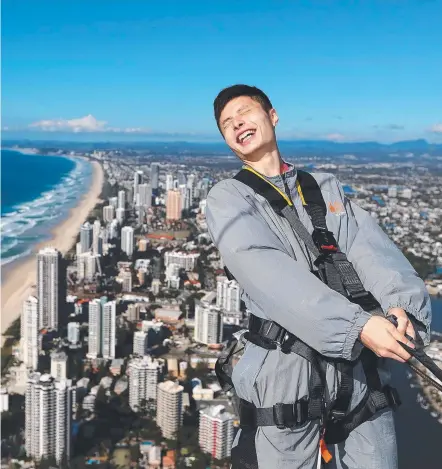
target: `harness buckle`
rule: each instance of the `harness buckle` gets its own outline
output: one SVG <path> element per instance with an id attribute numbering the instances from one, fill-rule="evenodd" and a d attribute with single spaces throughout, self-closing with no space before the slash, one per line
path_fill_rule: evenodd
<path id="1" fill-rule="evenodd" d="M 337 242 L 332 231 L 330 231 L 325 228 L 317 227 L 315 226 L 312 234 L 312 238 L 315 244 L 319 250 L 322 254 L 327 254 L 336 253 L 338 250 Z"/>
<path id="2" fill-rule="evenodd" d="M 303 425 L 308 419 L 308 397 L 304 397 L 292 404 L 288 404 L 278 403 L 273 406 L 273 417 L 275 425 L 278 429 L 282 429 L 295 427 Z"/>
<path id="3" fill-rule="evenodd" d="M 364 291 L 357 293 L 349 293 L 348 298 L 350 302 L 357 304 L 362 307 L 365 311 L 369 311 L 380 307 L 379 303 L 374 297 L 371 292 Z"/>

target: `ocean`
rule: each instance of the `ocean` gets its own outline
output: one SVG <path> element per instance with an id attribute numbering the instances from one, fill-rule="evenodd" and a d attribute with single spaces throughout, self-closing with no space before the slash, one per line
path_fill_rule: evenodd
<path id="1" fill-rule="evenodd" d="M 62 156 L 48 156 L 22 153 L 15 151 L 1 150 L 1 222 L 2 226 L 1 237 L 1 263 L 2 267 L 26 256 L 31 253 L 34 245 L 49 239 L 51 235 L 51 230 L 68 216 L 70 209 L 76 206 L 79 200 L 88 190 L 92 181 L 92 165 L 85 160 Z"/>

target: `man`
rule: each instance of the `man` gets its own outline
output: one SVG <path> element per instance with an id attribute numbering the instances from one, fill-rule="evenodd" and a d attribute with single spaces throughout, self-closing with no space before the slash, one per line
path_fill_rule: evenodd
<path id="1" fill-rule="evenodd" d="M 381 314 L 372 314 L 332 289 L 319 278 L 306 245 L 287 220 L 273 209 L 268 201 L 246 184 L 236 179 L 227 179 L 216 184 L 208 194 L 206 215 L 210 235 L 229 271 L 242 288 L 242 298 L 251 314 L 259 320 L 270 320 L 293 335 L 330 362 L 326 368 L 326 405 L 337 400 L 338 384 L 344 382 L 331 362 L 354 361 L 350 410 L 358 408 L 368 387 L 363 365 L 358 360 L 363 350 L 372 350 L 383 364 L 379 373 L 383 385 L 389 382 L 389 376 L 384 363 L 386 357 L 403 363 L 411 357 L 396 341 L 413 346 L 406 334 L 425 344 L 429 341 L 431 314 L 430 301 L 424 284 L 404 256 L 383 232 L 369 214 L 347 199 L 339 182 L 333 174 L 315 173 L 314 177 L 320 187 L 327 209 L 326 220 L 328 230 L 332 231 L 340 249 L 352 264 L 365 288 L 380 304 Z M 213 103 L 217 125 L 227 144 L 249 169 L 289 197 L 302 224 L 312 234 L 313 227 L 297 186 L 297 169 L 282 160 L 275 137 L 278 116 L 269 99 L 261 90 L 245 85 L 235 85 L 221 91 Z M 255 409 L 274 408 L 277 403 L 290 404 L 309 399 L 309 380 L 313 374 L 310 361 L 295 353 L 286 353 L 279 347 L 262 347 L 259 342 L 247 341 L 243 356 L 233 370 L 232 380 L 237 395 Z M 232 468 L 296 468 L 309 469 L 317 467 L 323 425 L 321 419 L 310 419 L 297 426 L 265 425 L 241 426 L 232 447 Z M 359 469 L 397 469 L 397 456 L 394 424 L 391 408 L 385 408 L 353 429 L 344 441 L 328 447 L 333 457 L 327 467 Z M 387 315 L 396 315 L 398 328 L 386 319 Z"/>

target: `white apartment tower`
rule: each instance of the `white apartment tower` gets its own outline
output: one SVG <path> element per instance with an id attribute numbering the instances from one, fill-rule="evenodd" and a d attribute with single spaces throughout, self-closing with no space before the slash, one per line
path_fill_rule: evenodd
<path id="1" fill-rule="evenodd" d="M 218 307 L 223 309 L 229 312 L 240 311 L 240 288 L 238 283 L 234 280 L 229 281 L 227 277 L 223 276 L 219 276 L 217 279 L 217 292 L 216 303 Z"/>
<path id="2" fill-rule="evenodd" d="M 133 228 L 129 226 L 126 226 L 122 228 L 121 233 L 121 250 L 127 254 L 128 256 L 132 256 L 134 248 L 134 232 Z"/>
<path id="3" fill-rule="evenodd" d="M 150 169 L 150 173 L 151 183 L 152 189 L 156 189 L 158 188 L 159 178 L 159 164 L 157 163 L 152 163 Z"/>
<path id="4" fill-rule="evenodd" d="M 93 226 L 92 233 L 93 231 L 92 247 L 92 251 L 94 255 L 102 255 L 102 247 L 103 241 L 100 235 L 101 231 L 101 226 L 100 219 L 99 221 L 98 219 L 94 221 Z"/>
<path id="5" fill-rule="evenodd" d="M 115 358 L 116 336 L 116 301 L 110 301 L 103 305 L 102 335 L 102 354 L 103 358 L 110 359 Z"/>
<path id="6" fill-rule="evenodd" d="M 138 188 L 139 192 L 139 205 L 145 207 L 150 207 L 152 202 L 152 190 L 151 185 L 147 184 L 140 184 Z"/>
<path id="7" fill-rule="evenodd" d="M 78 322 L 69 322 L 68 325 L 68 339 L 71 344 L 74 344 L 79 343 L 80 339 L 80 323 Z"/>
<path id="8" fill-rule="evenodd" d="M 130 361 L 128 366 L 129 384 L 129 405 L 135 412 L 140 410 L 140 406 L 143 400 L 157 399 L 157 385 L 162 381 L 165 371 L 164 360 L 160 359 L 153 359 L 147 355 L 140 358 L 135 358 Z"/>
<path id="9" fill-rule="evenodd" d="M 57 330 L 59 321 L 59 311 L 65 300 L 65 276 L 62 267 L 62 260 L 60 252 L 53 248 L 48 247 L 39 251 L 37 255 L 37 285 L 39 320 L 39 329 L 47 328 Z"/>
<path id="10" fill-rule="evenodd" d="M 200 411 L 199 430 L 199 445 L 204 452 L 211 454 L 212 457 L 220 460 L 230 456 L 231 452 L 231 447 L 234 435 L 234 416 L 226 411 L 225 407 L 221 405 L 211 406 Z"/>
<path id="11" fill-rule="evenodd" d="M 88 339 L 88 352 L 87 356 L 90 358 L 96 358 L 100 355 L 101 351 L 101 334 L 102 328 L 101 324 L 102 320 L 102 302 L 98 299 L 93 299 L 89 304 L 89 316 Z"/>
<path id="12" fill-rule="evenodd" d="M 103 219 L 105 223 L 111 223 L 114 218 L 115 213 L 115 209 L 112 205 L 108 205 L 103 207 Z"/>
<path id="13" fill-rule="evenodd" d="M 54 457 L 59 465 L 64 460 L 69 460 L 71 451 L 71 433 L 72 407 L 74 388 L 70 380 L 57 381 L 48 374 L 32 373 L 28 380 L 25 399 L 25 445 L 27 456 L 39 461 L 43 457 Z"/>
<path id="14" fill-rule="evenodd" d="M 80 238 L 81 252 L 84 253 L 88 252 L 91 250 L 93 242 L 93 227 L 88 221 L 81 226 L 80 233 Z"/>
<path id="15" fill-rule="evenodd" d="M 166 177 L 166 192 L 173 189 L 173 175 L 171 174 L 167 174 Z"/>
<path id="16" fill-rule="evenodd" d="M 133 354 L 137 356 L 141 356 L 141 357 L 147 354 L 148 344 L 148 333 L 144 331 L 137 331 L 134 333 L 133 344 Z"/>
<path id="17" fill-rule="evenodd" d="M 161 429 L 164 438 L 171 439 L 175 439 L 178 431 L 182 423 L 183 417 L 183 386 L 171 381 L 168 381 L 158 384 L 157 395 L 157 424 Z"/>
<path id="18" fill-rule="evenodd" d="M 23 303 L 23 307 L 21 321 L 21 332 L 22 354 L 22 360 L 28 369 L 37 370 L 38 364 L 38 359 L 40 351 L 39 331 L 38 308 L 38 302 L 37 298 L 33 296 L 29 296 Z"/>
<path id="19" fill-rule="evenodd" d="M 143 173 L 142 171 L 135 171 L 134 174 L 133 194 L 133 199 L 136 205 L 138 205 L 138 201 L 139 187 L 142 181 Z"/>
<path id="20" fill-rule="evenodd" d="M 67 378 L 68 357 L 65 352 L 61 351 L 51 353 L 51 376 L 58 380 L 63 380 Z"/>
<path id="21" fill-rule="evenodd" d="M 121 208 L 117 208 L 116 211 L 116 218 L 117 222 L 121 225 L 124 221 L 125 217 L 125 209 Z"/>
<path id="22" fill-rule="evenodd" d="M 208 345 L 211 344 L 218 344 L 222 342 L 223 328 L 223 323 L 222 314 L 219 308 L 209 305 L 198 304 L 195 308 L 195 341 Z"/>
<path id="23" fill-rule="evenodd" d="M 111 359 L 115 358 L 116 335 L 116 301 L 106 302 L 106 297 L 93 300 L 89 303 L 89 326 L 88 349 L 88 358 L 96 358 L 100 356 L 107 359 Z"/>
<path id="24" fill-rule="evenodd" d="M 126 193 L 124 190 L 120 190 L 118 193 L 118 208 L 120 208 L 125 209 L 126 201 Z"/>

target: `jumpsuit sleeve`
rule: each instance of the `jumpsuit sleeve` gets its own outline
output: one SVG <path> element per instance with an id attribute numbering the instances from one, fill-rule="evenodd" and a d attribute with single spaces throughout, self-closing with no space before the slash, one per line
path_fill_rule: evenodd
<path id="1" fill-rule="evenodd" d="M 366 289 L 371 292 L 380 303 L 385 312 L 394 307 L 399 307 L 406 311 L 415 328 L 418 342 L 427 345 L 430 339 L 431 309 L 431 301 L 425 285 L 402 252 L 381 228 L 376 221 L 368 212 L 349 200 L 345 198 L 341 184 L 337 180 L 338 188 L 344 201 L 348 217 L 347 232 L 352 234 L 349 240 L 346 253 L 349 260 L 353 265 Z"/>
<path id="2" fill-rule="evenodd" d="M 215 185 L 211 190 L 207 199 L 206 217 L 209 233 L 225 264 L 255 306 L 268 318 L 276 322 L 323 355 L 331 358 L 356 359 L 363 346 L 358 339 L 360 331 L 371 316 L 359 306 L 351 303 L 343 296 L 329 288 L 288 254 L 282 243 L 246 195 L 240 193 L 235 181 L 225 180 Z"/>

